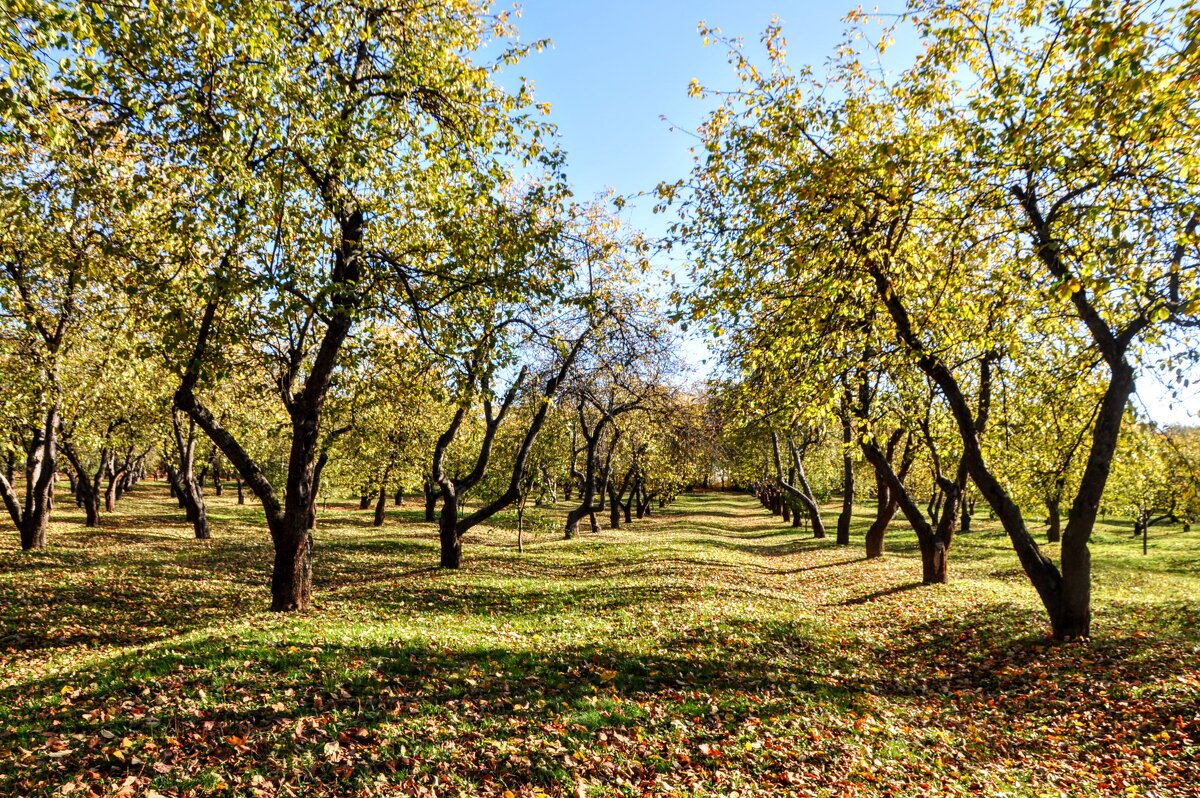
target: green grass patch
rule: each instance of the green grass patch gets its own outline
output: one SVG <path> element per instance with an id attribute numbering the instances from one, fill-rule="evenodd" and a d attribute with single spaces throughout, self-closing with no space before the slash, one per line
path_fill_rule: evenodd
<path id="1" fill-rule="evenodd" d="M 0 795 L 506 795 L 843 795 L 1195 795 L 1200 716 L 1200 533 L 1154 528 L 1147 556 L 1122 522 L 1105 523 L 1095 535 L 1095 640 L 1066 646 L 1047 642 L 1045 617 L 1002 532 L 981 514 L 951 552 L 951 584 L 923 588 L 912 532 L 898 522 L 889 533 L 887 557 L 867 562 L 860 551 L 870 507 L 855 518 L 854 545 L 844 549 L 784 527 L 743 495 L 695 494 L 637 524 L 565 541 L 552 531 L 564 508 L 543 508 L 544 524 L 518 555 L 512 517 L 470 534 L 461 572 L 437 570 L 436 531 L 410 510 L 391 511 L 381 530 L 351 504 L 326 507 L 317 528 L 315 607 L 303 616 L 267 613 L 270 545 L 259 510 L 212 497 L 215 540 L 197 543 L 159 485 L 143 484 L 94 530 L 85 530 L 72 507 L 58 512 L 46 552 L 0 552 Z"/>

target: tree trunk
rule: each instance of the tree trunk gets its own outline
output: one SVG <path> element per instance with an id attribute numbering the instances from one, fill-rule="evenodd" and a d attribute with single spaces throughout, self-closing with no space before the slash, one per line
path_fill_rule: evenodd
<path id="1" fill-rule="evenodd" d="M 27 451 L 25 471 L 25 497 L 23 510 L 18 504 L 10 481 L 6 477 L 0 485 L 3 500 L 19 532 L 22 550 L 43 549 L 47 543 L 47 533 L 52 507 L 53 484 L 57 468 L 57 444 L 58 410 L 54 405 L 46 413 L 44 425 L 34 429 L 32 440 Z"/>
<path id="2" fill-rule="evenodd" d="M 1048 522 L 1047 541 L 1050 543 L 1057 543 L 1061 541 L 1061 514 L 1060 501 L 1055 498 L 1047 498 L 1045 502 L 1048 512 L 1047 524 Z"/>
<path id="3" fill-rule="evenodd" d="M 580 522 L 587 513 L 587 507 L 578 507 L 569 511 L 566 521 L 564 539 L 570 540 L 577 536 Z"/>
<path id="4" fill-rule="evenodd" d="M 386 485 L 381 485 L 379 491 L 374 513 L 373 526 L 380 527 L 384 524 L 387 496 L 387 492 Z"/>
<path id="5" fill-rule="evenodd" d="M 94 478 L 90 476 L 85 469 L 82 460 L 68 438 L 64 437 L 61 448 L 73 468 L 71 470 L 74 475 L 73 484 L 77 506 L 82 507 L 85 511 L 85 527 L 92 528 L 98 526 L 100 509 L 99 500 L 99 486 L 104 468 L 103 464 L 97 471 Z M 100 459 L 104 462 L 105 456 L 103 451 Z"/>
<path id="6" fill-rule="evenodd" d="M 121 475 L 115 468 L 110 470 L 107 485 L 105 492 L 105 511 L 110 513 L 114 511 L 117 495 L 117 487 Z"/>
<path id="7" fill-rule="evenodd" d="M 432 480 L 426 479 L 424 483 L 423 488 L 425 503 L 425 522 L 435 522 L 436 506 L 438 495 L 438 491 Z"/>
<path id="8" fill-rule="evenodd" d="M 320 413 L 319 404 L 292 407 L 292 444 L 289 456 L 287 484 L 283 511 L 273 526 L 272 534 L 276 552 L 272 581 L 272 610 L 280 612 L 304 611 L 308 609 L 312 590 L 313 535 L 312 530 L 315 525 L 316 499 L 320 486 L 320 477 L 327 458 L 327 451 L 318 456 Z"/>
<path id="9" fill-rule="evenodd" d="M 328 447 L 320 453 L 313 468 L 312 485 L 311 493 L 312 499 L 309 505 L 308 516 L 309 519 L 308 526 L 309 531 L 315 529 L 317 525 L 317 504 L 316 500 L 321 488 L 321 479 L 324 468 L 328 461 Z"/>
<path id="10" fill-rule="evenodd" d="M 850 526 L 854 519 L 854 459 L 849 455 L 843 455 L 842 459 L 841 474 L 841 513 L 838 517 L 838 546 L 850 546 Z"/>
<path id="11" fill-rule="evenodd" d="M 94 528 L 98 526 L 100 511 L 98 494 L 94 491 L 89 490 L 85 492 L 81 491 L 82 506 L 85 511 L 85 527 L 90 528 Z"/>
<path id="12" fill-rule="evenodd" d="M 870 559 L 882 556 L 885 550 L 885 535 L 889 526 L 899 509 L 899 504 L 891 498 L 890 491 L 883 479 L 876 475 L 878 498 L 876 508 L 876 515 L 866 534 L 866 557 Z"/>
<path id="13" fill-rule="evenodd" d="M 850 447 L 853 442 L 853 429 L 848 415 L 843 415 L 843 473 L 842 506 L 837 525 L 836 544 L 840 546 L 848 546 L 850 542 L 850 534 L 853 515 L 853 508 L 855 497 L 855 485 L 854 462 Z"/>
<path id="14" fill-rule="evenodd" d="M 271 589 L 272 593 L 272 611 L 281 612 L 301 611 L 307 609 L 311 598 L 312 547 L 312 536 L 308 526 L 308 518 L 307 514 L 297 523 L 294 518 L 288 523 L 277 523 L 271 531 L 275 550 Z"/>
<path id="15" fill-rule="evenodd" d="M 439 519 L 440 561 L 440 567 L 450 569 L 457 569 L 461 567 L 462 553 L 461 539 L 458 534 L 457 527 L 459 497 L 453 492 L 442 491 L 443 502 Z"/>
<path id="16" fill-rule="evenodd" d="M 948 580 L 948 549 L 942 541 L 936 539 L 931 541 L 921 541 L 922 568 L 923 572 L 922 579 L 923 584 L 945 584 Z"/>
<path id="17" fill-rule="evenodd" d="M 245 501 L 244 490 L 244 483 L 240 477 L 235 480 L 237 492 L 237 505 L 244 505 Z"/>
<path id="18" fill-rule="evenodd" d="M 1122 358 L 1112 365 L 1112 378 L 1106 391 L 1093 429 L 1092 444 L 1082 477 L 1079 490 L 1072 505 L 1062 537 L 1061 560 L 1061 604 L 1057 612 L 1050 610 L 1056 638 L 1065 639 L 1085 638 L 1090 636 L 1091 558 L 1089 544 L 1118 440 L 1124 412 L 1135 386 L 1135 375 L 1132 367 Z"/>
<path id="19" fill-rule="evenodd" d="M 180 505 L 185 511 L 186 518 L 193 526 L 194 535 L 196 540 L 206 540 L 211 538 L 201 485 L 194 472 L 194 459 L 196 443 L 196 421 L 189 416 L 187 431 L 185 435 L 177 413 L 173 413 L 172 418 L 174 435 L 179 458 L 179 466 L 172 481 L 175 485 Z M 168 474 L 172 473 L 169 467 Z"/>
<path id="20" fill-rule="evenodd" d="M 820 508 L 808 482 L 799 452 L 790 435 L 788 441 L 791 462 L 789 474 L 794 473 L 799 483 L 799 488 L 784 480 L 777 433 L 772 432 L 772 447 L 776 468 L 778 492 L 785 509 L 789 503 L 783 499 L 784 492 L 806 508 L 812 526 L 814 539 L 822 539 L 826 537 L 826 531 L 820 515 Z"/>
<path id="21" fill-rule="evenodd" d="M 651 502 L 653 495 L 647 492 L 643 486 L 636 496 L 636 517 L 640 520 L 650 513 Z"/>
<path id="22" fill-rule="evenodd" d="M 193 525 L 195 540 L 207 540 L 211 538 L 211 532 L 208 522 L 205 505 L 199 485 L 195 485 L 193 494 L 187 510 L 187 514 Z"/>

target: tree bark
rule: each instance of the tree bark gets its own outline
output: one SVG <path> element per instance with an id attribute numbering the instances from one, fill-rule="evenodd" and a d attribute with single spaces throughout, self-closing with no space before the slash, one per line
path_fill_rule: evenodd
<path id="1" fill-rule="evenodd" d="M 854 436 L 849 410 L 844 408 L 841 418 L 843 437 L 843 471 L 842 508 L 838 520 L 836 538 L 836 544 L 840 546 L 848 546 L 850 542 L 850 534 L 853 516 L 853 511 L 855 496 L 855 484 L 854 461 L 852 450 Z"/>
<path id="2" fill-rule="evenodd" d="M 881 557 L 885 550 L 885 536 L 890 523 L 895 516 L 899 508 L 899 503 L 892 500 L 890 490 L 881 476 L 876 475 L 878 497 L 875 517 L 866 535 L 866 558 L 871 559 Z"/>
<path id="3" fill-rule="evenodd" d="M 197 443 L 196 434 L 196 421 L 189 417 L 187 431 L 185 435 L 178 413 L 172 413 L 173 428 L 179 461 L 179 467 L 174 472 L 174 483 L 187 519 L 193 526 L 194 535 L 196 540 L 206 540 L 211 538 L 211 532 L 208 522 L 203 493 L 194 471 L 195 448 Z"/>
<path id="4" fill-rule="evenodd" d="M 1054 497 L 1050 497 L 1044 500 L 1048 513 L 1047 524 L 1048 522 L 1047 543 L 1057 543 L 1061 541 L 1061 512 L 1060 501 Z"/>
<path id="5" fill-rule="evenodd" d="M 386 481 L 380 487 L 377 501 L 375 506 L 373 522 L 373 526 L 380 527 L 384 525 L 387 497 Z"/>
<path id="6" fill-rule="evenodd" d="M 614 483 L 610 481 L 608 486 L 609 508 L 609 515 L 610 529 L 617 530 L 620 528 L 622 516 L 621 515 L 621 504 L 619 498 L 616 493 L 617 489 Z"/>
<path id="7" fill-rule="evenodd" d="M 438 519 L 439 529 L 440 555 L 440 567 L 447 569 L 460 569 L 462 560 L 462 541 L 457 531 L 459 499 L 452 486 L 450 491 L 442 490 L 442 508 Z"/>
<path id="8" fill-rule="evenodd" d="M 435 522 L 437 503 L 439 494 L 436 486 L 430 478 L 427 478 L 423 485 L 423 489 L 425 504 L 425 522 Z"/>
<path id="9" fill-rule="evenodd" d="M 826 531 L 820 515 L 820 508 L 812 492 L 806 477 L 798 450 L 793 440 L 789 437 L 789 450 L 792 462 L 791 466 L 800 484 L 798 489 L 783 479 L 783 472 L 777 433 L 772 432 L 772 442 L 777 474 L 777 483 L 780 489 L 796 500 L 806 509 L 812 526 L 814 539 L 822 539 L 826 537 Z M 785 509 L 788 503 L 783 502 Z"/>
<path id="10" fill-rule="evenodd" d="M 71 465 L 76 476 L 74 482 L 77 505 L 82 507 L 85 511 L 85 527 L 94 528 L 98 526 L 100 510 L 99 483 L 105 467 L 104 463 L 107 458 L 107 453 L 102 451 L 100 459 L 102 464 L 98 468 L 94 477 L 88 475 L 83 465 L 82 460 L 65 434 L 61 448 Z"/>
<path id="11" fill-rule="evenodd" d="M 23 550 L 43 549 L 47 544 L 47 533 L 52 507 L 53 484 L 57 468 L 57 432 L 59 424 L 58 406 L 53 404 L 46 412 L 43 425 L 34 428 L 30 443 L 26 451 L 24 507 L 19 503 L 11 481 L 6 475 L 0 477 L 0 495 L 19 533 L 20 544 Z"/>

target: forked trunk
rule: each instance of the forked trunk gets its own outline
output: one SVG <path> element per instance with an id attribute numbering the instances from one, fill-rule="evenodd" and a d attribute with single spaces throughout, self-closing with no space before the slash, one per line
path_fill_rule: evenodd
<path id="1" fill-rule="evenodd" d="M 53 487 L 57 464 L 57 439 L 58 417 L 57 407 L 51 407 L 46 414 L 44 426 L 34 429 L 33 439 L 27 454 L 25 473 L 25 497 L 23 511 L 18 505 L 10 481 L 6 479 L 3 484 L 4 502 L 18 529 L 22 550 L 45 549 L 50 517 L 53 505 Z"/>

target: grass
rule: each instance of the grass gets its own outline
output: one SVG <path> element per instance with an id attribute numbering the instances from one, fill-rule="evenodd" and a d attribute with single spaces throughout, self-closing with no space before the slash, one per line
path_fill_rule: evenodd
<path id="1" fill-rule="evenodd" d="M 435 533 L 413 510 L 391 510 L 383 530 L 350 505 L 327 508 L 317 530 L 315 608 L 301 617 L 266 613 L 271 547 L 258 511 L 212 496 L 213 542 L 196 542 L 158 484 L 144 484 L 91 531 L 71 507 L 58 511 L 48 551 L 20 554 L 10 529 L 0 561 L 0 795 L 724 795 L 1200 795 L 1200 533 L 1154 528 L 1146 558 L 1125 524 L 1106 524 L 1096 533 L 1093 641 L 1062 646 L 1046 642 L 1046 620 L 1003 535 L 980 514 L 973 533 L 960 537 L 951 556 L 951 585 L 923 588 L 912 533 L 898 522 L 889 534 L 889 556 L 869 563 L 860 554 L 868 509 L 855 521 L 855 546 L 841 549 L 785 528 L 745 497 L 713 493 L 688 496 L 655 518 L 570 541 L 543 531 L 518 555 L 510 518 L 467 538 L 462 571 L 437 570 Z"/>

